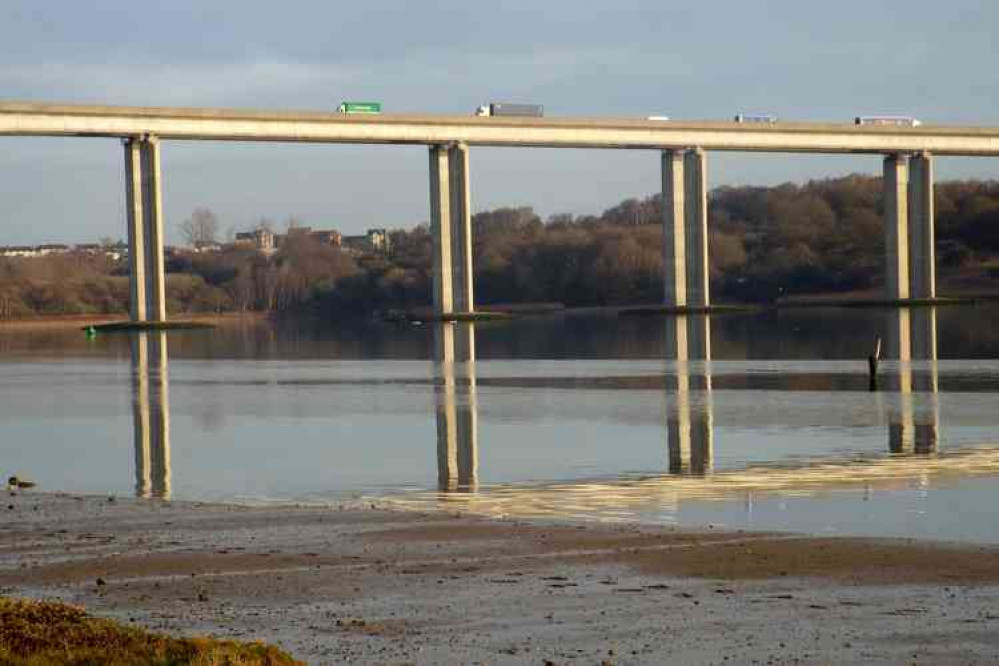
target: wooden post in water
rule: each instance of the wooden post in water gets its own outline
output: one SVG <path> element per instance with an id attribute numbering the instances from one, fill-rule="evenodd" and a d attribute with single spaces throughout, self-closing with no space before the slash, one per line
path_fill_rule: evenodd
<path id="1" fill-rule="evenodd" d="M 877 390 L 877 377 L 878 365 L 881 357 L 882 339 L 880 336 L 876 336 L 872 353 L 868 358 L 869 370 L 869 390 L 873 391 Z"/>

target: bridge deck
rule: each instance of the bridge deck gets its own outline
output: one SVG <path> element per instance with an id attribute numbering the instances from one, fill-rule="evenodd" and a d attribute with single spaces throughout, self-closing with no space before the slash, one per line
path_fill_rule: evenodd
<path id="1" fill-rule="evenodd" d="M 152 134 L 164 139 L 333 143 L 424 144 L 463 142 L 472 145 L 647 149 L 699 147 L 714 151 L 857 153 L 930 152 L 939 155 L 999 155 L 999 127 L 922 126 L 912 127 L 855 125 L 851 123 L 817 123 L 783 122 L 764 124 L 709 121 L 652 121 L 644 119 L 547 117 L 530 118 L 411 114 L 343 115 L 331 110 L 327 112 L 268 111 L 223 109 L 91 106 L 8 102 L 0 104 L 0 136 L 74 136 L 119 137 Z"/>

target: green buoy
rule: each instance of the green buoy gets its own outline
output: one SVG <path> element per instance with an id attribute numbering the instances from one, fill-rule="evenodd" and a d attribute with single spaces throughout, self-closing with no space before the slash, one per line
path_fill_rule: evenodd
<path id="1" fill-rule="evenodd" d="M 85 330 L 85 334 L 88 339 L 92 339 L 96 337 L 97 331 L 94 326 L 88 326 Z"/>

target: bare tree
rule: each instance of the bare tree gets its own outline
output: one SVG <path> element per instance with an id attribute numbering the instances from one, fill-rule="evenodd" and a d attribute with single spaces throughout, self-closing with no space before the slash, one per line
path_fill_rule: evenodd
<path id="1" fill-rule="evenodd" d="M 208 208 L 196 208 L 190 217 L 183 222 L 181 226 L 182 234 L 189 245 L 194 246 L 206 243 L 215 243 L 219 225 L 217 216 Z"/>

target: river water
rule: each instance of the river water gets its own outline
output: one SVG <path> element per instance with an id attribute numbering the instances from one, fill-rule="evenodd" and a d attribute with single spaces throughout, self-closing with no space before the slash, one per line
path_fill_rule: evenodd
<path id="1" fill-rule="evenodd" d="M 44 490 L 240 502 L 334 502 L 372 499 L 414 509 L 443 507 L 495 516 L 632 522 L 839 534 L 895 535 L 999 543 L 999 307 L 993 305 L 911 309 L 819 309 L 682 317 L 593 314 L 551 315 L 477 324 L 263 323 L 228 324 L 214 330 L 99 335 L 89 340 L 79 331 L 0 330 L 0 473 L 31 478 Z M 866 363 L 876 335 L 884 339 L 884 359 L 872 388 Z"/>

